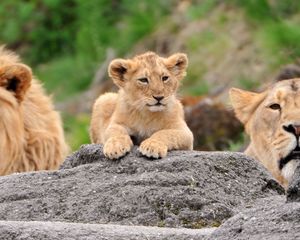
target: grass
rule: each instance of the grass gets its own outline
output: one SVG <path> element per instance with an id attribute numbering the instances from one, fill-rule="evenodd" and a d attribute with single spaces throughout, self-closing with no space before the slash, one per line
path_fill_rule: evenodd
<path id="1" fill-rule="evenodd" d="M 191 5 L 188 9 L 187 13 L 186 14 L 189 20 L 195 20 L 203 17 L 211 11 L 217 5 L 218 1 L 216 0 L 202 0 L 200 3 Z"/>
<path id="2" fill-rule="evenodd" d="M 65 56 L 65 57 L 54 60 L 46 64 L 38 65 L 35 72 L 36 76 L 43 82 L 45 87 L 49 93 L 54 93 L 54 97 L 57 102 L 63 101 L 69 98 L 86 89 L 89 85 L 91 81 L 93 76 L 94 68 L 93 64 L 81 64 L 75 57 L 69 56 Z"/>
<path id="3" fill-rule="evenodd" d="M 258 37 L 256 41 L 260 42 L 262 51 L 265 52 L 266 57 L 265 61 L 269 63 L 271 68 L 275 68 L 280 65 L 296 61 L 300 56 L 300 30 L 299 26 L 300 22 L 300 1 L 287 0 L 283 1 L 277 0 L 272 1 L 264 0 L 251 0 L 247 1 L 231 0 L 231 3 L 233 3 L 240 8 L 243 9 L 247 20 L 252 24 L 254 30 Z"/>
<path id="4" fill-rule="evenodd" d="M 206 30 L 199 32 L 201 33 L 196 34 L 189 38 L 186 44 L 187 44 L 189 50 L 192 51 L 199 50 L 200 46 L 205 46 L 213 43 L 216 37 L 216 35 L 212 30 L 206 29 Z"/>
<path id="5" fill-rule="evenodd" d="M 64 128 L 66 136 L 66 139 L 72 150 L 73 151 L 77 150 L 83 144 L 85 144 L 90 143 L 89 136 L 89 130 L 90 116 L 86 114 L 80 114 L 76 116 L 72 115 L 63 114 Z"/>
<path id="6" fill-rule="evenodd" d="M 272 1 L 266 0 L 249 0 L 245 1 L 235 0 L 231 0 L 230 2 L 243 9 L 247 18 L 255 25 L 260 26 L 266 23 L 279 21 L 285 19 L 289 18 L 294 15 L 299 13 L 300 7 L 300 2 L 292 0 L 283 0 L 285 1 L 277 0 Z"/>
<path id="7" fill-rule="evenodd" d="M 203 81 L 202 82 L 190 87 L 185 87 L 182 91 L 182 92 L 184 95 L 199 96 L 206 95 L 210 92 L 211 88 L 207 82 Z"/>
<path id="8" fill-rule="evenodd" d="M 257 89 L 257 88 L 260 84 L 261 83 L 257 80 L 251 78 L 249 77 L 243 76 L 239 78 L 239 85 L 242 89 L 249 90 L 253 90 Z"/>
<path id="9" fill-rule="evenodd" d="M 224 56 L 229 46 L 229 40 L 227 35 L 219 32 L 217 28 L 206 28 L 201 31 L 194 34 L 189 38 L 187 39 L 186 44 L 187 52 L 193 53 L 193 58 L 190 59 L 190 63 L 188 68 L 188 72 L 183 84 L 183 91 L 185 94 L 196 95 L 204 95 L 209 93 L 212 87 L 209 83 L 203 80 L 204 75 L 214 66 L 224 59 Z"/>
<path id="10" fill-rule="evenodd" d="M 75 58 L 71 56 L 67 56 L 62 58 L 56 59 L 46 64 L 37 66 L 36 75 L 43 83 L 48 92 L 53 94 L 56 102 L 62 102 L 88 88 L 93 76 L 93 65 L 83 64 Z M 63 113 L 62 114 L 66 139 L 73 152 L 76 150 L 82 145 L 90 142 L 89 138 L 88 129 L 90 120 L 90 116 L 86 114 L 70 115 Z"/>
<path id="11" fill-rule="evenodd" d="M 228 150 L 234 152 L 239 152 L 244 150 L 245 146 L 246 143 L 249 142 L 249 138 L 244 132 L 242 133 L 241 133 L 240 137 L 236 141 L 232 141 L 230 142 Z"/>
<path id="12" fill-rule="evenodd" d="M 279 65 L 295 61 L 300 55 L 300 32 L 299 23 L 286 21 L 281 21 L 281 22 L 265 24 L 259 31 L 259 35 L 263 48 L 270 57 L 272 57 L 274 66 L 279 66 Z"/>

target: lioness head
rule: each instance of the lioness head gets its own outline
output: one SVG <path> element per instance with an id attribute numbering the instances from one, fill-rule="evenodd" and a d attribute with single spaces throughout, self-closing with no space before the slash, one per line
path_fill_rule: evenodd
<path id="1" fill-rule="evenodd" d="M 175 94 L 179 84 L 179 82 L 185 75 L 188 62 L 186 54 L 178 53 L 166 58 L 159 57 L 159 56 L 152 52 L 148 52 L 137 56 L 132 59 L 116 59 L 111 62 L 109 66 L 109 75 L 113 80 L 115 84 L 125 92 L 129 103 L 135 108 L 141 110 L 146 108 L 152 112 L 163 111 L 169 107 L 174 102 Z"/>
<path id="2" fill-rule="evenodd" d="M 230 96 L 236 115 L 245 126 L 245 130 L 250 137 L 250 144 L 245 153 L 262 162 L 265 167 L 274 175 L 281 184 L 286 185 L 292 176 L 300 158 L 300 148 L 299 144 L 300 130 L 300 79 L 284 80 L 276 83 L 262 93 L 255 93 L 233 88 L 230 92 Z"/>

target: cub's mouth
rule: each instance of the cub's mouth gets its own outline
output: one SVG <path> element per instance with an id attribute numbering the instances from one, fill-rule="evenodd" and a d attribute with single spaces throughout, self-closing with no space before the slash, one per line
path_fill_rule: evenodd
<path id="1" fill-rule="evenodd" d="M 159 102 L 158 102 L 154 104 L 147 104 L 148 109 L 152 112 L 158 112 L 165 111 L 166 107 L 167 108 L 166 104 L 163 104 Z"/>
<path id="2" fill-rule="evenodd" d="M 279 165 L 279 169 L 282 170 L 285 165 L 292 160 L 300 160 L 300 147 L 298 146 L 293 150 L 285 157 L 281 159 L 280 158 Z"/>
<path id="3" fill-rule="evenodd" d="M 159 102 L 155 103 L 157 104 L 145 104 L 149 107 L 156 106 L 166 106 L 166 104 L 163 104 Z"/>

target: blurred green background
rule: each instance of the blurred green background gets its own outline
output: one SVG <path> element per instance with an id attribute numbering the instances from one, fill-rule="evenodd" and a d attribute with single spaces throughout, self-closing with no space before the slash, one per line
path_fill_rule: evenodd
<path id="1" fill-rule="evenodd" d="M 81 99 L 83 92 L 89 91 L 93 79 L 97 71 L 107 57 L 107 50 L 112 48 L 116 57 L 130 57 L 150 49 L 166 56 L 178 51 L 186 52 L 190 60 L 188 74 L 181 88 L 181 95 L 199 95 L 216 96 L 223 102 L 228 103 L 227 89 L 232 86 L 258 91 L 265 83 L 272 81 L 282 66 L 291 63 L 297 63 L 300 55 L 300 1 L 288 0 L 230 0 L 226 1 L 216 0 L 54 0 L 0 0 L 0 42 L 20 54 L 24 62 L 32 67 L 35 75 L 43 82 L 48 93 L 53 95 L 53 99 L 62 113 L 67 139 L 73 150 L 77 149 L 81 144 L 89 142 L 88 131 L 90 111 L 86 110 L 70 110 L 66 106 L 75 99 Z M 239 143 L 234 143 L 231 148 L 235 149 Z"/>

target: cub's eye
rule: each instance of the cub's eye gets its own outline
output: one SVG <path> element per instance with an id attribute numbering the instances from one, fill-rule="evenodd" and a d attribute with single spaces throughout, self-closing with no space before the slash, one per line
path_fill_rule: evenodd
<path id="1" fill-rule="evenodd" d="M 147 84 L 149 82 L 147 78 L 139 78 L 138 81 L 144 84 Z"/>
<path id="2" fill-rule="evenodd" d="M 271 108 L 273 110 L 281 110 L 281 106 L 280 105 L 275 103 L 276 104 L 272 104 L 268 107 Z"/>
<path id="3" fill-rule="evenodd" d="M 169 76 L 163 76 L 162 78 L 162 82 L 163 80 L 164 82 L 168 80 L 169 78 Z"/>

